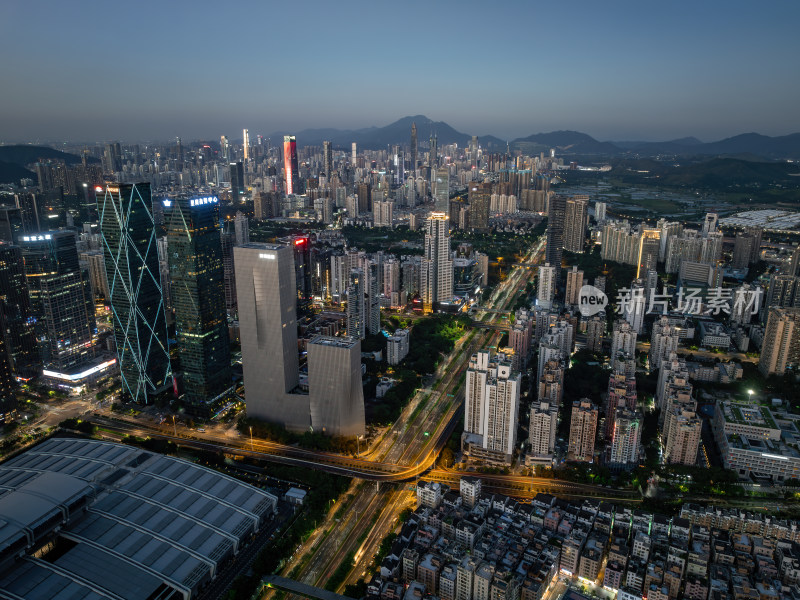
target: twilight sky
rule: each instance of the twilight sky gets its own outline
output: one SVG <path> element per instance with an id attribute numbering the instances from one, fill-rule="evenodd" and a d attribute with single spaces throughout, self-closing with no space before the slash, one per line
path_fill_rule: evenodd
<path id="1" fill-rule="evenodd" d="M 706 142 L 750 131 L 776 136 L 800 131 L 800 34 L 800 3 L 796 0 L 745 1 L 723 0 L 519 2 L 275 1 L 231 2 L 184 1 L 0 0 L 0 141 L 131 141 L 240 137 L 244 126 L 254 135 L 316 127 L 355 128 L 386 125 L 402 116 L 420 114 L 446 122 L 464 133 L 512 138 L 559 129 L 577 129 L 602 140 L 659 140 L 694 135 Z"/>

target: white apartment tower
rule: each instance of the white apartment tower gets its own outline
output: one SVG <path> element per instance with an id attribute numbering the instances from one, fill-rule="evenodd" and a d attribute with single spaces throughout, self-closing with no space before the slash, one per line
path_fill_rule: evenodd
<path id="1" fill-rule="evenodd" d="M 451 301 L 453 293 L 453 262 L 450 255 L 450 244 L 449 221 L 445 212 L 432 212 L 425 222 L 425 253 L 421 265 L 421 275 L 420 279 L 422 300 L 425 312 L 432 312 L 435 303 Z"/>

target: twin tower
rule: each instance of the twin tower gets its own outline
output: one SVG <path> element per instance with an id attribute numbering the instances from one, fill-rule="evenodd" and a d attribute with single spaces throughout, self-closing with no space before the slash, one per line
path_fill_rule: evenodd
<path id="1" fill-rule="evenodd" d="M 308 393 L 301 392 L 296 312 L 295 260 L 292 247 L 274 244 L 249 243 L 234 249 L 240 333 L 247 412 L 249 416 L 281 424 L 289 430 L 322 432 L 329 435 L 349 436 L 363 434 L 365 429 L 364 401 L 362 384 L 360 340 L 354 338 L 317 336 L 307 344 L 308 378 Z"/>

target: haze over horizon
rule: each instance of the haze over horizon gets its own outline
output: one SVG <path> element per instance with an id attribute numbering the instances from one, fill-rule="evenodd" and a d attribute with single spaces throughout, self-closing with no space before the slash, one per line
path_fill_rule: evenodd
<path id="1" fill-rule="evenodd" d="M 0 142 L 144 140 L 239 138 L 244 126 L 253 134 L 292 133 L 311 128 L 355 129 L 385 126 L 404 116 L 421 114 L 468 134 L 512 139 L 555 130 L 577 130 L 600 140 L 666 140 L 692 136 L 708 142 L 752 131 L 771 136 L 800 132 L 800 80 L 791 61 L 800 48 L 794 25 L 800 17 L 800 4 L 788 1 L 771 2 L 769 11 L 746 2 L 647 4 L 623 1 L 610 8 L 591 2 L 571 2 L 569 13 L 553 5 L 505 4 L 502 11 L 476 2 L 398 5 L 356 3 L 345 5 L 321 2 L 258 4 L 225 8 L 209 2 L 137 3 L 82 2 L 80 12 L 68 3 L 6 0 L 0 8 L 0 50 L 5 58 L 0 69 L 4 87 Z"/>

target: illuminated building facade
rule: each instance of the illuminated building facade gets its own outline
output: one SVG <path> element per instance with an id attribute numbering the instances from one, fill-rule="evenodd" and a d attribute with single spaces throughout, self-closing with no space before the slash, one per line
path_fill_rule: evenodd
<path id="1" fill-rule="evenodd" d="M 31 314 L 35 320 L 34 327 L 40 353 L 45 370 L 68 372 L 94 357 L 96 329 L 92 294 L 88 277 L 80 268 L 75 235 L 72 231 L 50 231 L 20 238 L 25 275 L 31 302 Z"/>
<path id="2" fill-rule="evenodd" d="M 228 333 L 222 244 L 219 229 L 219 202 L 216 196 L 189 198 L 183 197 L 168 202 L 167 211 L 169 268 L 181 371 L 183 375 L 184 401 L 202 413 L 226 392 L 231 386 L 230 349 Z"/>
<path id="3" fill-rule="evenodd" d="M 28 379 L 37 374 L 40 363 L 32 314 L 20 246 L 0 242 L 0 330 L 10 362 L 12 371 L 17 378 Z"/>
<path id="4" fill-rule="evenodd" d="M 172 374 L 168 350 L 167 332 L 160 276 L 150 183 L 131 184 L 111 184 L 96 190 L 107 276 L 111 295 L 111 305 L 118 360 L 121 369 L 123 391 L 135 402 L 146 403 L 149 396 L 172 384 Z"/>
<path id="5" fill-rule="evenodd" d="M 295 136 L 288 135 L 284 137 L 284 166 L 286 182 L 286 195 L 301 194 L 299 182 L 297 149 Z"/>

